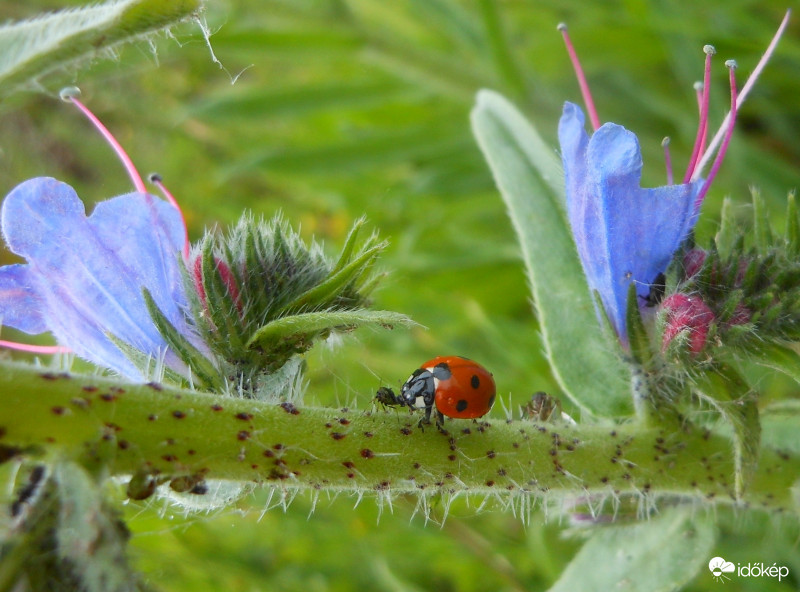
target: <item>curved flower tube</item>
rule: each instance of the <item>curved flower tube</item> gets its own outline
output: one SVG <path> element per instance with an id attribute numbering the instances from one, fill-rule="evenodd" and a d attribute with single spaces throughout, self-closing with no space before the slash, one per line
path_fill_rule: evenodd
<path id="1" fill-rule="evenodd" d="M 0 312 L 3 324 L 31 334 L 50 331 L 60 344 L 67 347 L 83 358 L 135 380 L 143 379 L 143 375 L 114 343 L 112 337 L 156 359 L 162 356 L 167 366 L 183 373 L 185 367 L 169 348 L 151 320 L 143 296 L 143 289 L 147 289 L 162 312 L 180 333 L 200 347 L 200 340 L 189 327 L 184 312 L 188 304 L 179 266 L 179 258 L 184 239 L 184 228 L 179 211 L 167 202 L 145 193 L 130 193 L 99 203 L 90 216 L 86 217 L 84 204 L 70 186 L 51 178 L 40 177 L 24 181 L 8 195 L 2 205 L 1 222 L 3 236 L 10 250 L 26 259 L 27 263 L 4 266 L 0 270 Z"/>
<path id="2" fill-rule="evenodd" d="M 647 189 L 640 188 L 642 160 L 639 144 L 635 135 L 620 125 L 605 123 L 590 138 L 585 129 L 585 116 L 577 105 L 566 102 L 558 129 L 565 175 L 568 217 L 590 289 L 598 292 L 611 323 L 623 342 L 627 340 L 625 316 L 629 284 L 634 283 L 638 296 L 645 300 L 658 277 L 667 267 L 673 255 L 697 221 L 696 199 L 705 182 L 701 178 L 690 183 Z"/>

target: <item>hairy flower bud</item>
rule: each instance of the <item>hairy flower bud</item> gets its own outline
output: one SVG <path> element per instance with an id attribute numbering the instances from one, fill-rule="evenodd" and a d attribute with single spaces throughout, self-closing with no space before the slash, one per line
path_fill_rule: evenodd
<path id="1" fill-rule="evenodd" d="M 663 302 L 661 306 L 666 313 L 666 322 L 662 338 L 662 351 L 666 350 L 672 340 L 684 331 L 688 331 L 688 343 L 691 353 L 696 355 L 704 348 L 711 323 L 715 320 L 714 314 L 701 298 L 680 293 L 669 295 Z"/>

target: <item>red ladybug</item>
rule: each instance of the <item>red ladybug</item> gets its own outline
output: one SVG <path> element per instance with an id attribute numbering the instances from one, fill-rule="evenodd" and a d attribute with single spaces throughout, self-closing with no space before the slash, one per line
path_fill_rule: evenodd
<path id="1" fill-rule="evenodd" d="M 478 363 L 460 356 L 439 356 L 425 363 L 411 375 L 401 388 L 400 394 L 396 396 L 387 388 L 381 388 L 377 397 L 380 402 L 407 406 L 411 408 L 425 409 L 425 416 L 419 423 L 430 423 L 430 417 L 435 405 L 437 426 L 442 429 L 445 415 L 454 418 L 478 418 L 488 413 L 494 403 L 496 391 L 495 383 L 491 373 Z"/>

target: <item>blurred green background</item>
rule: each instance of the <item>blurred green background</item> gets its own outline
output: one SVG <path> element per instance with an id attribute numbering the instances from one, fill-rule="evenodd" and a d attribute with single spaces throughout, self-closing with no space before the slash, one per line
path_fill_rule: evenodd
<path id="1" fill-rule="evenodd" d="M 556 23 L 568 22 L 602 118 L 637 132 L 645 157 L 645 186 L 664 183 L 662 138 L 670 135 L 673 162 L 680 173 L 691 151 L 698 117 L 692 83 L 702 76 L 703 44 L 713 43 L 718 51 L 711 96 L 712 126 L 716 127 L 729 103 L 724 59 L 738 59 L 740 84 L 756 63 L 787 7 L 781 2 L 716 0 L 702 3 L 632 0 L 626 2 L 447 0 L 242 0 L 209 2 L 205 16 L 217 65 L 197 23 L 188 23 L 154 40 L 124 47 L 116 56 L 41 80 L 41 87 L 9 97 L 0 106 L 0 191 L 4 194 L 20 181 L 35 175 L 54 176 L 73 185 L 88 204 L 130 190 L 129 181 L 109 148 L 75 109 L 57 99 L 59 88 L 74 83 L 83 90 L 83 99 L 118 137 L 143 173 L 158 171 L 184 208 L 194 240 L 208 227 L 232 224 L 245 208 L 268 216 L 279 210 L 309 238 L 323 239 L 335 254 L 352 222 L 362 215 L 391 242 L 382 263 L 388 274 L 374 306 L 408 313 L 425 328 L 387 332 L 361 331 L 332 347 L 318 346 L 308 357 L 308 403 L 369 407 L 373 392 L 381 385 L 397 386 L 423 361 L 440 354 L 462 354 L 481 361 L 494 373 L 503 403 L 515 410 L 537 390 L 558 393 L 544 358 L 513 233 L 487 168 L 471 136 L 467 117 L 478 88 L 498 89 L 518 104 L 553 146 L 562 102 L 581 99 Z M 454 505 L 444 527 L 413 515 L 415 500 L 397 499 L 380 513 L 374 500 L 311 498 L 300 494 L 284 513 L 280 506 L 266 513 L 268 492 L 257 490 L 232 510 L 184 517 L 181 509 L 160 502 L 127 506 L 136 562 L 163 590 L 539 590 L 550 586 L 582 542 L 558 508 L 535 512 L 527 527 L 508 512 L 477 510 L 481 499 Z M 795 21 L 741 113 L 737 133 L 698 227 L 700 241 L 714 233 L 716 213 L 725 194 L 746 205 L 751 184 L 760 188 L 780 224 L 786 193 L 797 185 L 800 156 L 800 48 Z M 732 561 L 782 561 L 800 573 L 795 534 L 775 517 L 723 513 L 719 554 Z M 0 2 L 0 20 L 23 18 L 80 2 L 31 0 L 25 3 Z M 754 581 L 752 589 L 791 589 L 792 583 Z M 703 569 L 692 590 L 715 585 Z M 767 375 L 764 391 L 789 387 Z M 3 251 L 0 264 L 13 258 Z"/>

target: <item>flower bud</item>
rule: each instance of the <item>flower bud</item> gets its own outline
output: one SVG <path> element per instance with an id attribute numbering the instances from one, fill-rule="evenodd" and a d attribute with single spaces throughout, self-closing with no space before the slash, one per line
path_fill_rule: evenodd
<path id="1" fill-rule="evenodd" d="M 689 332 L 688 342 L 691 353 L 695 355 L 701 351 L 705 345 L 710 325 L 715 319 L 715 315 L 700 297 L 677 293 L 669 296 L 662 302 L 662 308 L 666 313 L 666 322 L 662 339 L 662 351 L 666 350 L 670 342 L 677 336 L 685 331 Z"/>

